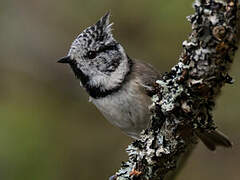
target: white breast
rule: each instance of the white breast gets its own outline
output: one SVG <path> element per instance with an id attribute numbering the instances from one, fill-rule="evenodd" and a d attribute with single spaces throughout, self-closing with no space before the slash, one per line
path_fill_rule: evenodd
<path id="1" fill-rule="evenodd" d="M 107 120 L 114 125 L 118 127 L 124 131 L 128 135 L 134 138 L 137 138 L 139 134 L 143 129 L 147 128 L 150 118 L 150 112 L 148 107 L 151 103 L 151 99 L 140 90 L 139 85 L 134 81 L 126 83 L 122 89 L 112 95 L 107 96 L 103 98 L 97 99 L 90 99 L 102 113 Z"/>

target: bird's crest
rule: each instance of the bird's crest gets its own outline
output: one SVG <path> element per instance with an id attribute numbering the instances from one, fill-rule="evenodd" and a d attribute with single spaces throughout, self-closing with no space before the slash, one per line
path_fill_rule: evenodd
<path id="1" fill-rule="evenodd" d="M 110 14 L 109 12 L 107 13 L 97 21 L 97 23 L 85 29 L 77 38 L 78 39 L 82 41 L 88 42 L 87 43 L 87 47 L 91 47 L 92 44 L 97 43 L 102 43 L 106 44 L 107 42 L 112 40 L 112 35 L 111 30 L 112 32 L 112 27 L 113 23 L 110 23 Z"/>

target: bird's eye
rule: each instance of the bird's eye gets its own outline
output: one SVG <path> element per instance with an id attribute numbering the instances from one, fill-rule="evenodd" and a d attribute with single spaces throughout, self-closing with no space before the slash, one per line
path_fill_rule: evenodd
<path id="1" fill-rule="evenodd" d="M 87 52 L 87 57 L 90 59 L 94 59 L 97 55 L 98 54 L 94 51 L 91 51 Z"/>

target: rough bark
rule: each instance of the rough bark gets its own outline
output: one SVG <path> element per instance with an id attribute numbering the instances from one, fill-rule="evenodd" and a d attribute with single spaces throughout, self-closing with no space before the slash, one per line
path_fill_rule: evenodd
<path id="1" fill-rule="evenodd" d="M 177 168 L 177 164 L 180 160 L 181 156 L 191 150 L 198 140 L 197 133 L 200 131 L 211 130 L 216 128 L 213 120 L 212 113 L 217 95 L 219 95 L 221 89 L 225 83 L 232 83 L 232 78 L 227 74 L 233 61 L 233 58 L 238 46 L 239 37 L 238 36 L 238 0 L 232 0 L 223 1 L 217 0 L 196 0 L 193 6 L 196 13 L 186 18 L 192 23 L 192 32 L 188 39 L 183 42 L 183 51 L 177 64 L 169 72 L 164 74 L 161 79 L 157 81 L 152 99 L 153 103 L 150 108 L 152 112 L 151 123 L 151 127 L 143 132 L 140 140 L 134 141 L 126 150 L 129 156 L 129 160 L 123 163 L 120 170 L 116 174 L 116 179 L 119 180 L 133 179 L 138 180 L 155 180 L 164 179 L 169 172 Z"/>

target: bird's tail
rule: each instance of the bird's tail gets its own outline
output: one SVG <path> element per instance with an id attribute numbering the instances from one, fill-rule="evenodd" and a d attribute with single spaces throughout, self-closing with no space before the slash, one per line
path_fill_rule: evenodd
<path id="1" fill-rule="evenodd" d="M 215 150 L 217 146 L 222 146 L 227 148 L 232 147 L 232 143 L 230 141 L 228 137 L 221 132 L 217 130 L 213 130 L 209 131 L 199 132 L 197 134 L 198 136 L 201 140 L 206 146 L 209 149 L 213 151 Z"/>

